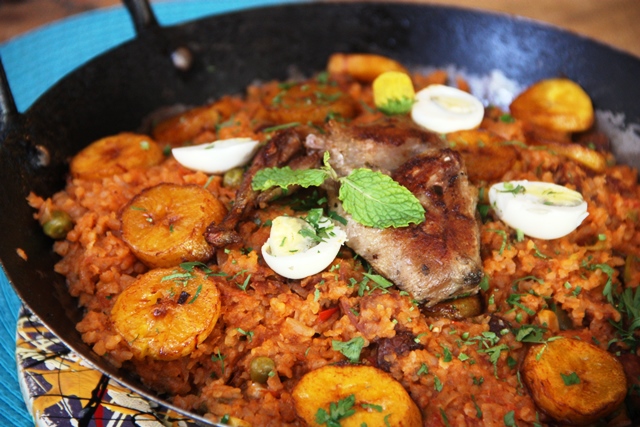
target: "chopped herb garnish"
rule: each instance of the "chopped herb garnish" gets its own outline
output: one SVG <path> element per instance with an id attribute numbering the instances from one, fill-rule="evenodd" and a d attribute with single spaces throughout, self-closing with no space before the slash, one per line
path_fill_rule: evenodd
<path id="1" fill-rule="evenodd" d="M 444 424 L 446 427 L 450 427 L 450 424 L 445 411 L 441 408 L 439 408 L 439 411 Z"/>
<path id="2" fill-rule="evenodd" d="M 209 275 L 213 273 L 213 271 L 205 264 L 201 262 L 197 261 L 192 261 L 194 262 L 184 262 L 178 265 L 182 268 L 182 269 L 190 273 L 194 271 L 195 267 L 201 270 L 206 274 Z"/>
<path id="3" fill-rule="evenodd" d="M 487 292 L 489 289 L 489 279 L 487 275 L 485 273 L 482 278 L 479 284 L 480 289 L 485 292 Z"/>
<path id="4" fill-rule="evenodd" d="M 284 124 L 283 124 L 266 128 L 262 130 L 265 133 L 272 133 L 277 131 L 299 126 L 302 124 L 300 122 L 292 122 Z"/>
<path id="5" fill-rule="evenodd" d="M 374 282 L 376 286 L 374 286 L 371 290 L 370 288 L 370 293 L 374 291 L 373 290 L 377 289 L 381 289 L 384 291 L 389 288 L 393 286 L 393 283 L 389 281 L 385 278 L 382 276 L 376 274 L 364 273 L 363 275 L 368 278 L 373 282 Z"/>
<path id="6" fill-rule="evenodd" d="M 216 175 L 211 175 L 207 180 L 204 185 L 204 186 L 202 187 L 206 189 L 211 183 L 214 180 L 215 176 Z"/>
<path id="7" fill-rule="evenodd" d="M 580 383 L 581 381 L 579 377 L 576 372 L 571 372 L 570 374 L 566 374 L 566 375 L 562 373 L 560 374 L 562 378 L 565 385 L 568 386 L 576 385 Z"/>
<path id="8" fill-rule="evenodd" d="M 514 117 L 510 114 L 506 113 L 504 114 L 502 114 L 499 118 L 501 122 L 506 123 L 514 123 L 515 121 Z"/>
<path id="9" fill-rule="evenodd" d="M 246 331 L 239 327 L 235 329 L 241 334 L 247 337 L 248 341 L 251 342 L 253 337 L 254 333 L 253 331 Z"/>
<path id="10" fill-rule="evenodd" d="M 515 412 L 512 410 L 505 414 L 504 418 L 503 418 L 505 426 L 508 427 L 516 427 L 515 418 Z"/>
<path id="11" fill-rule="evenodd" d="M 177 273 L 166 275 L 161 278 L 161 282 L 172 280 L 173 281 L 181 282 L 185 282 L 193 278 L 194 277 L 190 272 L 184 273 L 179 273 L 175 272 Z"/>
<path id="12" fill-rule="evenodd" d="M 483 415 L 482 411 L 480 407 L 477 403 L 474 395 L 472 394 L 471 393 L 471 398 L 473 403 L 476 410 L 476 415 L 478 419 L 482 419 Z"/>
<path id="13" fill-rule="evenodd" d="M 484 379 L 483 377 L 479 377 L 473 376 L 472 378 L 473 384 L 479 386 L 483 384 L 484 383 Z"/>
<path id="14" fill-rule="evenodd" d="M 253 275 L 249 274 L 245 277 L 245 278 L 242 284 L 238 284 L 238 286 L 242 291 L 246 291 L 247 288 L 250 282 L 251 276 Z"/>
<path id="15" fill-rule="evenodd" d="M 383 407 L 380 405 L 373 404 L 367 403 L 362 403 L 360 406 L 365 409 L 371 409 L 377 412 L 381 412 L 383 411 Z"/>
<path id="16" fill-rule="evenodd" d="M 541 252 L 540 251 L 537 247 L 538 246 L 534 245 L 534 256 L 543 259 L 548 259 L 549 257 Z"/>
<path id="17" fill-rule="evenodd" d="M 333 350 L 338 351 L 344 355 L 352 363 L 359 363 L 360 354 L 365 343 L 364 338 L 358 336 L 346 342 L 336 340 L 332 340 L 332 346 Z"/>
<path id="18" fill-rule="evenodd" d="M 215 362 L 220 362 L 221 366 L 221 370 L 223 377 L 225 373 L 225 368 L 224 359 L 227 357 L 223 355 L 222 356 L 219 350 L 217 350 L 217 354 L 211 356 L 211 360 Z"/>
<path id="19" fill-rule="evenodd" d="M 526 190 L 527 189 L 523 186 L 519 184 L 516 186 L 509 182 L 503 184 L 505 185 L 503 186 L 504 190 L 498 190 L 499 192 L 506 193 L 510 193 L 514 195 L 514 196 L 518 194 L 525 194 Z"/>
<path id="20" fill-rule="evenodd" d="M 329 427 L 341 427 L 339 421 L 352 415 L 356 412 L 353 408 L 355 401 L 355 395 L 352 394 L 336 402 L 330 402 L 329 413 L 323 408 L 319 408 L 316 413 L 315 418 L 316 423 L 321 425 L 325 424 Z"/>
<path id="21" fill-rule="evenodd" d="M 446 362 L 451 362 L 452 360 L 452 355 L 450 350 L 445 346 L 441 344 L 441 345 L 443 349 L 443 361 Z"/>
<path id="22" fill-rule="evenodd" d="M 190 304 L 194 303 L 196 299 L 197 299 L 200 294 L 202 290 L 202 284 L 200 284 L 197 288 L 196 292 L 193 297 L 188 303 L 189 304 Z"/>
<path id="23" fill-rule="evenodd" d="M 502 242 L 499 250 L 499 254 L 502 255 L 507 245 L 507 241 L 508 237 L 506 232 L 504 230 L 494 229 L 488 229 L 487 231 L 495 233 L 501 236 L 502 238 Z"/>
<path id="24" fill-rule="evenodd" d="M 439 378 L 438 377 L 434 375 L 434 389 L 439 392 L 442 391 L 443 387 L 443 385 Z"/>
<path id="25" fill-rule="evenodd" d="M 420 367 L 416 373 L 417 376 L 428 374 L 429 370 L 428 366 L 424 363 L 422 363 Z"/>

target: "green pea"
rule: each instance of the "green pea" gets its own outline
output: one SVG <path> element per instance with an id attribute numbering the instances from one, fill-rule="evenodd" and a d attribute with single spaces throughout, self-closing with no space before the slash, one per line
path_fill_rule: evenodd
<path id="1" fill-rule="evenodd" d="M 250 367 L 250 376 L 252 381 L 264 384 L 268 379 L 275 371 L 275 362 L 271 358 L 263 356 L 254 358 L 251 362 Z"/>
<path id="2" fill-rule="evenodd" d="M 242 181 L 244 169 L 239 167 L 228 170 L 223 177 L 223 186 L 230 188 L 238 188 Z"/>
<path id="3" fill-rule="evenodd" d="M 54 239 L 61 239 L 65 238 L 68 232 L 72 229 L 74 225 L 71 216 L 67 213 L 63 211 L 56 210 L 51 212 L 50 217 L 47 221 L 43 223 L 42 227 L 45 234 L 50 237 Z"/>

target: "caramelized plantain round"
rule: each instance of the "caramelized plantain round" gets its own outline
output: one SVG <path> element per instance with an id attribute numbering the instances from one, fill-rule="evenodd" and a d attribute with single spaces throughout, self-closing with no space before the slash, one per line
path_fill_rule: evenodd
<path id="1" fill-rule="evenodd" d="M 373 82 L 380 74 L 390 71 L 397 71 L 407 74 L 408 72 L 405 67 L 398 62 L 390 58 L 384 56 L 372 54 L 351 53 L 353 54 L 335 53 L 330 56 L 327 66 L 327 71 L 331 74 L 344 74 L 348 75 L 356 80 L 367 83 Z"/>
<path id="2" fill-rule="evenodd" d="M 506 172 L 510 170 L 517 159 L 517 154 L 515 149 L 511 146 L 501 137 L 487 130 L 475 129 L 454 132 L 447 134 L 447 138 L 452 148 L 459 152 L 463 158 L 466 166 L 469 178 L 473 183 L 486 182 L 492 182 L 501 178 Z"/>
<path id="3" fill-rule="evenodd" d="M 592 102 L 589 96 L 577 83 L 565 78 L 543 80 L 532 85 L 514 99 L 510 106 L 510 111 L 514 117 L 527 121 L 541 127 L 562 132 L 577 132 L 584 131 L 590 128 L 594 121 L 594 112 Z"/>
<path id="4" fill-rule="evenodd" d="M 99 179 L 126 172 L 135 168 L 147 168 L 160 163 L 164 157 L 162 150 L 156 142 L 146 135 L 125 132 L 100 139 L 87 146 L 74 157 L 70 164 L 71 173 L 74 177 L 84 179 Z"/>
<path id="5" fill-rule="evenodd" d="M 198 269 L 187 271 L 181 268 L 153 269 L 141 276 L 119 295 L 111 311 L 111 319 L 117 332 L 127 341 L 137 359 L 141 359 L 147 356 L 160 360 L 174 360 L 188 355 L 209 336 L 217 321 L 220 311 L 220 295 L 215 282 Z"/>
<path id="6" fill-rule="evenodd" d="M 318 414 L 330 413 L 331 407 L 337 405 L 339 401 L 352 403 L 353 414 L 339 420 L 342 427 L 379 426 L 390 425 L 398 427 L 422 427 L 422 414 L 403 386 L 387 373 L 371 366 L 357 365 L 340 366 L 328 365 L 305 374 L 292 391 L 295 409 L 298 415 L 310 425 L 316 425 Z"/>
<path id="7" fill-rule="evenodd" d="M 281 85 L 278 91 L 266 94 L 263 100 L 263 104 L 270 120 L 279 124 L 299 123 L 304 124 L 310 123 L 320 125 L 332 118 L 348 119 L 354 117 L 357 112 L 357 105 L 350 95 L 344 92 L 337 86 L 327 83 L 322 83 L 314 80 L 304 82 Z"/>
<path id="8" fill-rule="evenodd" d="M 122 238 L 140 260 L 151 268 L 176 266 L 184 261 L 206 261 L 213 255 L 214 251 L 203 235 L 207 227 L 213 222 L 220 222 L 226 214 L 226 207 L 204 188 L 194 185 L 183 185 L 163 183 L 144 190 L 135 197 L 122 209 L 121 216 Z"/>
<path id="9" fill-rule="evenodd" d="M 625 374 L 621 363 L 611 354 L 587 342 L 570 338 L 561 338 L 544 344 L 535 345 L 530 348 L 522 364 L 522 372 L 524 380 L 537 406 L 558 422 L 576 425 L 586 425 L 612 413 L 624 400 L 627 390 Z"/>

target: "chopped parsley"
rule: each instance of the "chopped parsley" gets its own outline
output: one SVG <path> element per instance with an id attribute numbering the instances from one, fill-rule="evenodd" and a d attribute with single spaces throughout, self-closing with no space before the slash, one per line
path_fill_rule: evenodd
<path id="1" fill-rule="evenodd" d="M 442 391 L 443 387 L 443 385 L 439 378 L 438 377 L 434 375 L 434 389 L 439 392 Z"/>
<path id="2" fill-rule="evenodd" d="M 316 413 L 315 418 L 316 423 L 320 425 L 325 425 L 328 427 L 340 427 L 341 425 L 339 421 L 352 415 L 355 414 L 355 409 L 353 409 L 355 402 L 355 395 L 352 394 L 336 402 L 330 402 L 329 413 L 323 408 L 319 408 Z"/>
<path id="3" fill-rule="evenodd" d="M 246 331 L 239 327 L 235 329 L 242 335 L 246 336 L 249 342 L 251 342 L 253 337 L 254 333 L 253 331 Z"/>
<path id="4" fill-rule="evenodd" d="M 494 229 L 489 229 L 486 231 L 495 233 L 502 237 L 502 242 L 498 254 L 502 255 L 504 251 L 507 246 L 507 242 L 508 238 L 507 234 L 504 230 Z"/>
<path id="5" fill-rule="evenodd" d="M 416 375 L 420 376 L 421 375 L 425 375 L 429 373 L 429 369 L 428 366 L 424 363 L 422 363 L 420 367 L 416 373 Z"/>
<path id="6" fill-rule="evenodd" d="M 332 346 L 333 350 L 338 351 L 344 355 L 352 363 L 359 363 L 360 354 L 365 343 L 364 338 L 358 336 L 346 342 L 336 340 L 332 340 Z"/>
<path id="7" fill-rule="evenodd" d="M 512 410 L 505 414 L 504 419 L 503 417 L 504 425 L 507 427 L 516 427 L 517 425 L 515 421 L 515 412 Z"/>
<path id="8" fill-rule="evenodd" d="M 514 195 L 514 196 L 518 194 L 525 194 L 526 190 L 527 189 L 523 186 L 519 184 L 515 186 L 510 182 L 505 182 L 503 187 L 504 189 L 502 190 L 498 190 L 499 192 L 504 193 L 510 193 Z"/>
<path id="9" fill-rule="evenodd" d="M 482 419 L 483 415 L 483 413 L 480 407 L 477 403 L 474 395 L 472 394 L 471 393 L 471 398 L 473 403 L 476 410 L 476 415 L 478 419 Z"/>
<path id="10" fill-rule="evenodd" d="M 580 384 L 581 381 L 579 377 L 576 372 L 572 372 L 569 374 L 564 374 L 562 373 L 560 374 L 565 385 L 567 386 L 571 386 L 575 385 Z"/>
<path id="11" fill-rule="evenodd" d="M 211 360 L 214 362 L 220 362 L 221 366 L 221 372 L 224 377 L 225 371 L 225 366 L 224 359 L 227 357 L 223 355 L 222 356 L 219 350 L 217 350 L 217 354 L 215 354 L 211 356 Z"/>

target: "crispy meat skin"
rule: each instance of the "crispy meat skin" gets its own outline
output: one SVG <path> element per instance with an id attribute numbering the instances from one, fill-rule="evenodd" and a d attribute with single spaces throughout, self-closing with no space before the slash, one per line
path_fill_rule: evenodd
<path id="1" fill-rule="evenodd" d="M 306 155 L 301 137 L 292 129 L 287 129 L 274 135 L 264 147 L 256 154 L 250 167 L 244 175 L 243 180 L 237 192 L 236 201 L 223 220 L 218 224 L 214 223 L 210 224 L 205 232 L 205 238 L 214 248 L 221 248 L 231 244 L 240 243 L 242 239 L 236 231 L 237 225 L 260 205 L 278 197 L 282 192 L 280 188 L 276 188 L 263 192 L 253 191 L 251 184 L 256 173 L 263 168 L 289 166 L 293 169 L 305 169 L 317 167 L 319 163 L 319 155 Z M 289 193 L 295 190 L 289 189 Z"/>
<path id="2" fill-rule="evenodd" d="M 365 167 L 384 172 L 409 189 L 419 200 L 426 210 L 425 221 L 418 225 L 400 228 L 377 229 L 364 226 L 354 221 L 343 210 L 337 195 L 337 186 L 328 186 L 331 207 L 347 219 L 347 245 L 364 258 L 379 272 L 391 280 L 400 288 L 411 293 L 415 299 L 431 305 L 448 298 L 475 290 L 482 276 L 478 219 L 476 215 L 477 190 L 469 184 L 464 166 L 458 153 L 452 150 L 436 135 L 417 128 L 404 120 L 387 118 L 383 122 L 351 127 L 332 125 L 326 137 L 309 136 L 306 145 L 312 149 L 328 150 L 331 155 L 330 162 L 338 174 L 344 176 L 357 167 Z"/>

